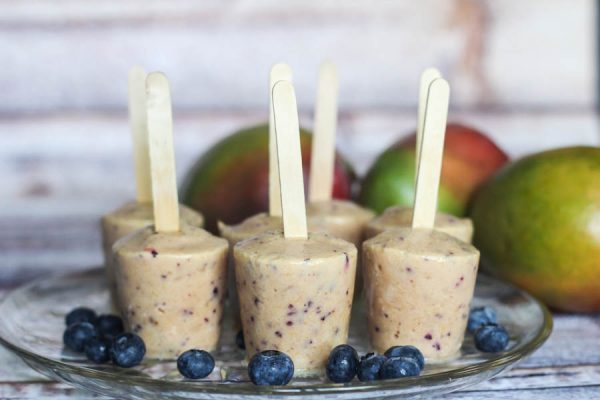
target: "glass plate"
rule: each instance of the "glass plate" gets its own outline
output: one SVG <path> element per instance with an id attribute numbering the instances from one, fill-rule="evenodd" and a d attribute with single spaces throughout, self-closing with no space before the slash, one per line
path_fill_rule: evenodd
<path id="1" fill-rule="evenodd" d="M 511 337 L 509 348 L 502 353 L 490 354 L 481 353 L 474 348 L 472 336 L 467 334 L 463 344 L 461 357 L 451 362 L 427 365 L 421 376 L 365 383 L 356 380 L 348 384 L 332 384 L 322 376 L 295 378 L 289 385 L 280 387 L 258 387 L 249 382 L 244 362 L 244 353 L 236 348 L 230 318 L 225 318 L 221 343 L 218 351 L 213 353 L 218 366 L 207 379 L 195 381 L 185 380 L 178 373 L 174 362 L 147 361 L 135 368 L 123 369 L 109 365 L 97 365 L 87 362 L 84 357 L 64 349 L 62 343 L 65 314 L 76 306 L 87 306 L 101 313 L 111 312 L 111 304 L 102 267 L 83 272 L 56 275 L 39 279 L 10 293 L 0 305 L 0 343 L 19 356 L 34 369 L 51 378 L 101 394 L 122 398 L 215 399 L 282 397 L 311 398 L 318 394 L 326 398 L 344 399 L 397 398 L 446 393 L 490 379 L 537 349 L 548 337 L 552 328 L 552 319 L 547 309 L 528 294 L 512 286 L 484 275 L 479 274 L 473 306 L 490 305 L 497 309 L 500 321 L 507 329 Z M 363 302 L 359 300 L 354 306 L 349 342 L 362 354 L 368 350 L 365 309 Z"/>

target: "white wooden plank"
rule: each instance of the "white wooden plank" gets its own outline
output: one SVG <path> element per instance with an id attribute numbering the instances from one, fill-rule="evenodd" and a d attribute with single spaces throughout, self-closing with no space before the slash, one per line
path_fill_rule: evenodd
<path id="1" fill-rule="evenodd" d="M 321 59 L 330 58 L 340 67 L 340 106 L 342 110 L 382 106 L 415 106 L 419 74 L 424 67 L 437 65 L 454 88 L 454 104 L 464 107 L 493 107 L 588 106 L 594 102 L 595 70 L 595 4 L 594 0 L 464 1 L 380 2 L 376 8 L 367 0 L 352 2 L 284 2 L 251 0 L 196 2 L 180 0 L 173 3 L 164 0 L 150 3 L 139 1 L 62 0 L 61 7 L 54 7 L 39 0 L 2 1 L 0 58 L 3 62 L 3 73 L 0 79 L 0 112 L 65 109 L 123 109 L 126 103 L 125 82 L 127 68 L 136 63 L 167 72 L 172 79 L 175 107 L 195 107 L 257 109 L 266 107 L 264 96 L 264 78 L 271 64 L 285 58 L 297 72 L 295 82 L 300 107 L 307 108 L 313 103 L 314 78 Z M 102 85 L 103 80 L 112 81 L 115 85 Z M 543 76 L 533 73 L 544 70 Z"/>

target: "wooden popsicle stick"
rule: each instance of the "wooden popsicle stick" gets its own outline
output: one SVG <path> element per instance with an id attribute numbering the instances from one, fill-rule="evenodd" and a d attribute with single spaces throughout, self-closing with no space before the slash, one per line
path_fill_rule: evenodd
<path id="1" fill-rule="evenodd" d="M 335 138 L 337 123 L 339 81 L 336 67 L 334 63 L 327 61 L 320 66 L 317 98 L 316 102 L 314 134 L 312 140 L 311 165 L 311 171 L 309 183 L 309 202 L 324 201 L 330 201 L 332 197 L 333 178 L 335 155 Z"/>
<path id="2" fill-rule="evenodd" d="M 146 81 L 147 107 L 147 121 L 149 137 L 149 149 L 151 169 L 155 231 L 160 232 L 176 232 L 180 230 L 178 195 L 177 191 L 173 142 L 173 132 L 171 102 L 169 84 L 165 74 L 158 72 L 148 74 Z"/>
<path id="3" fill-rule="evenodd" d="M 423 134 L 421 148 L 421 155 L 417 172 L 417 176 L 412 223 L 412 228 L 424 228 L 433 229 L 437 207 L 438 193 L 443 155 L 444 142 L 448 111 L 450 89 L 447 81 L 442 78 L 437 78 L 430 84 L 423 127 Z"/>
<path id="4" fill-rule="evenodd" d="M 278 165 L 277 160 L 277 153 L 273 113 L 272 100 L 272 90 L 276 82 L 283 80 L 292 82 L 293 75 L 291 69 L 287 64 L 279 63 L 272 66 L 270 71 L 269 88 L 269 215 L 274 216 L 281 216 L 282 212 Z"/>
<path id="5" fill-rule="evenodd" d="M 280 81 L 274 84 L 272 96 L 273 102 L 274 124 L 276 135 L 277 158 L 278 162 L 284 233 L 285 238 L 307 238 L 307 225 L 301 153 L 297 107 L 294 89 L 292 83 L 288 81 Z"/>
<path id="6" fill-rule="evenodd" d="M 132 134 L 133 144 L 134 163 L 136 184 L 136 200 L 140 203 L 148 203 L 152 201 L 152 192 L 150 172 L 150 165 L 148 143 L 148 137 L 146 113 L 146 92 L 145 83 L 147 74 L 140 66 L 134 66 L 129 70 L 128 79 L 128 105 L 130 130 Z"/>
<path id="7" fill-rule="evenodd" d="M 436 79 L 442 77 L 440 72 L 434 68 L 427 68 L 422 73 L 420 79 L 418 106 L 418 114 L 416 134 L 416 148 L 415 182 L 418 168 L 421 151 L 421 147 L 426 104 L 427 102 L 427 97 L 430 85 Z"/>

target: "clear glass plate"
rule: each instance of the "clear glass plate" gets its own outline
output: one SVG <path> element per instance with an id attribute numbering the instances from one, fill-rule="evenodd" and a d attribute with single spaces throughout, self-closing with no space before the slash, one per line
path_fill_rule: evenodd
<path id="1" fill-rule="evenodd" d="M 122 398 L 215 399 L 282 397 L 311 398 L 318 394 L 326 398 L 344 399 L 399 398 L 445 393 L 467 387 L 491 378 L 533 352 L 548 338 L 552 328 L 551 315 L 545 307 L 529 295 L 512 286 L 484 275 L 479 275 L 473 306 L 490 305 L 497 309 L 500 321 L 507 329 L 511 337 L 509 347 L 505 352 L 494 354 L 482 354 L 474 348 L 472 337 L 467 334 L 463 344 L 461 357 L 451 362 L 427 365 L 421 376 L 368 383 L 363 383 L 356 380 L 348 384 L 335 384 L 328 382 L 324 376 L 296 378 L 286 387 L 258 387 L 249 382 L 246 372 L 243 351 L 236 348 L 230 319 L 226 317 L 223 326 L 222 342 L 217 352 L 213 353 L 218 366 L 207 379 L 195 381 L 185 380 L 178 373 L 174 362 L 147 361 L 135 368 L 123 369 L 109 365 L 97 365 L 87 362 L 84 357 L 64 349 L 62 342 L 65 314 L 76 306 L 87 306 L 102 313 L 111 312 L 111 304 L 103 270 L 96 268 L 84 272 L 56 275 L 39 279 L 10 293 L 0 305 L 0 343 L 19 356 L 34 369 L 51 378 L 101 394 Z M 360 299 L 354 306 L 349 342 L 362 354 L 368 350 L 365 309 Z"/>

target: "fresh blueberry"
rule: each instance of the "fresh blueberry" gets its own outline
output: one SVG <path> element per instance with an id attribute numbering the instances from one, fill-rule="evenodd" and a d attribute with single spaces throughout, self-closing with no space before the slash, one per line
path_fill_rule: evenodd
<path id="1" fill-rule="evenodd" d="M 177 367 L 179 372 L 185 377 L 191 379 L 197 379 L 204 378 L 212 372 L 215 366 L 215 362 L 211 354 L 203 350 L 192 349 L 185 352 L 180 355 L 177 360 Z"/>
<path id="2" fill-rule="evenodd" d="M 467 326 L 467 330 L 471 333 L 473 333 L 482 326 L 490 324 L 497 324 L 497 316 L 496 312 L 492 307 L 488 306 L 485 306 L 472 309 L 470 313 Z"/>
<path id="3" fill-rule="evenodd" d="M 243 330 L 240 330 L 236 335 L 235 341 L 238 348 L 244 350 L 245 348 L 245 343 L 243 334 Z"/>
<path id="4" fill-rule="evenodd" d="M 96 325 L 101 335 L 109 339 L 111 339 L 120 334 L 124 332 L 124 328 L 123 323 L 121 318 L 115 315 L 100 315 L 97 319 Z"/>
<path id="5" fill-rule="evenodd" d="M 419 366 L 416 361 L 412 358 L 404 357 L 391 357 L 386 360 L 381 367 L 379 375 L 380 379 L 393 379 L 397 378 L 413 376 L 417 376 L 420 374 L 420 370 Z"/>
<path id="6" fill-rule="evenodd" d="M 509 336 L 507 331 L 501 326 L 494 324 L 491 324 L 480 327 L 474 334 L 474 339 L 476 348 L 483 352 L 499 352 L 505 350 L 509 341 Z"/>
<path id="7" fill-rule="evenodd" d="M 250 361 L 248 367 L 248 371 L 251 381 L 257 385 L 285 385 L 292 379 L 294 372 L 294 365 L 292 359 L 284 353 L 273 350 L 267 350 L 254 355 Z"/>
<path id="8" fill-rule="evenodd" d="M 332 381 L 338 383 L 344 383 L 352 381 L 358 370 L 359 360 L 356 350 L 352 347 L 345 344 L 336 346 L 331 352 L 326 367 L 326 373 L 328 378 Z"/>
<path id="9" fill-rule="evenodd" d="M 132 367 L 138 365 L 144 357 L 146 350 L 143 340 L 137 335 L 133 333 L 122 333 L 115 337 L 112 342 L 110 350 L 110 356 L 114 363 L 118 366 L 126 368 Z"/>
<path id="10" fill-rule="evenodd" d="M 92 324 L 96 324 L 96 319 L 97 317 L 95 311 L 85 307 L 79 307 L 74 309 L 67 314 L 65 318 L 65 322 L 67 327 L 75 323 L 80 322 L 88 322 Z"/>
<path id="11" fill-rule="evenodd" d="M 415 347 L 410 345 L 404 346 L 394 346 L 388 349 L 384 354 L 387 358 L 398 357 L 405 357 L 413 359 L 418 365 L 420 370 L 424 369 L 425 361 L 424 357 L 419 349 Z"/>
<path id="12" fill-rule="evenodd" d="M 102 338 L 95 338 L 89 340 L 85 346 L 85 352 L 87 359 L 95 363 L 101 364 L 110 361 L 110 349 L 111 343 L 108 339 Z"/>
<path id="13" fill-rule="evenodd" d="M 98 333 L 95 326 L 88 322 L 77 322 L 70 325 L 65 331 L 63 335 L 63 341 L 66 347 L 74 351 L 78 352 L 82 352 L 85 348 L 86 343 L 90 340 L 98 337 Z"/>
<path id="14" fill-rule="evenodd" d="M 387 358 L 382 355 L 374 353 L 369 353 L 361 358 L 358 368 L 357 375 L 359 380 L 363 382 L 378 380 L 379 376 L 379 372 L 383 364 Z"/>

